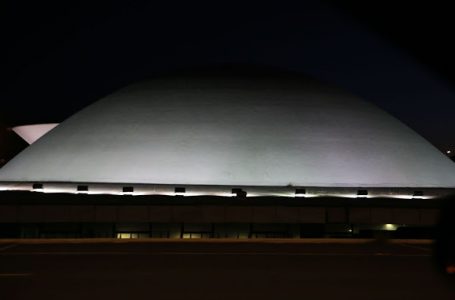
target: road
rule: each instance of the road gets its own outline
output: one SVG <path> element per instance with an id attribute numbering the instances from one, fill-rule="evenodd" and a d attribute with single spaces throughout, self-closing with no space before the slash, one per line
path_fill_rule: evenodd
<path id="1" fill-rule="evenodd" d="M 132 242 L 114 241 L 41 241 L 32 242 L 0 241 L 0 299 L 199 299 L 412 299 L 455 299 L 455 291 L 443 277 L 434 268 L 431 255 L 431 245 L 402 241 L 390 244 L 345 240 L 308 240 L 304 242 L 279 240 L 246 242 L 224 241 L 136 241 Z"/>

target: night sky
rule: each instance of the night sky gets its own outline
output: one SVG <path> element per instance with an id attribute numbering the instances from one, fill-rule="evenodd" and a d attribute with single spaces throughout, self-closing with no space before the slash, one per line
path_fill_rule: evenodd
<path id="1" fill-rule="evenodd" d="M 275 5 L 261 4 L 240 4 L 233 1 L 215 1 L 209 2 L 177 1 L 63 1 L 59 4 L 47 4 L 40 1 L 5 1 L 2 10 L 3 29 L 2 44 L 7 51 L 1 70 L 4 85 L 1 91 L 2 106 L 0 117 L 3 129 L 10 126 L 43 122 L 59 122 L 96 100 L 130 83 L 163 73 L 186 68 L 232 64 L 239 65 L 245 64 L 271 67 L 299 72 L 339 86 L 376 104 L 404 122 L 443 151 L 455 147 L 455 117 L 454 54 L 452 15 L 448 6 L 439 6 L 433 0 L 431 7 L 420 5 L 393 4 L 386 1 L 319 1 L 313 0 L 291 5 L 285 1 L 277 1 Z M 3 131 L 0 135 L 0 146 L 6 149 L 11 142 Z M 0 155 L 9 156 L 3 149 Z"/>

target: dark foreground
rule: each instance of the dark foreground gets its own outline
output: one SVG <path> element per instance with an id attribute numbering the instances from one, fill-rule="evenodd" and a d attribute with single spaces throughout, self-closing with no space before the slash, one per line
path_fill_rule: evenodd
<path id="1" fill-rule="evenodd" d="M 106 242 L 78 242 L 74 241 L 18 244 L 13 241 L 0 242 L 0 299 L 199 299 L 419 299 L 455 299 L 455 291 L 449 287 L 449 283 L 435 270 L 431 255 L 431 245 L 401 242 L 391 244 L 351 241 L 313 241 L 291 242 L 276 241 L 260 242 L 181 241 L 159 242 L 155 241 L 118 243 Z"/>

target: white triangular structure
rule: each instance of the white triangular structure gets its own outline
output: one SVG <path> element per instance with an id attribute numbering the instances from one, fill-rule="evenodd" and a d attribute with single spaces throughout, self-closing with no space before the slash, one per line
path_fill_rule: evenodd
<path id="1" fill-rule="evenodd" d="M 25 125 L 13 127 L 12 130 L 28 143 L 30 145 L 37 141 L 39 139 L 53 129 L 58 125 L 60 124 L 56 123 L 48 123 L 46 124 L 41 124 Z"/>

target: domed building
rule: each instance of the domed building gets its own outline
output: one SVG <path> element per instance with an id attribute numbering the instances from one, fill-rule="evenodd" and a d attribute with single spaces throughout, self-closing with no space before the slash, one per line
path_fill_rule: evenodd
<path id="1" fill-rule="evenodd" d="M 28 205 L 30 201 L 49 202 L 60 209 L 81 209 L 92 210 L 83 222 L 69 212 L 54 215 L 59 223 L 77 223 L 142 224 L 146 230 L 133 230 L 138 235 L 153 236 L 154 228 L 166 228 L 170 224 L 179 224 L 180 237 L 217 236 L 231 236 L 226 232 L 242 232 L 236 229 L 248 223 L 248 237 L 254 235 L 253 226 L 269 228 L 264 235 L 302 235 L 304 224 L 323 224 L 326 232 L 327 224 L 336 224 L 342 231 L 353 232 L 353 224 L 406 224 L 425 225 L 438 213 L 428 202 L 453 193 L 455 186 L 455 164 L 424 139 L 398 120 L 370 103 L 337 88 L 293 74 L 247 73 L 230 72 L 186 74 L 160 77 L 128 86 L 94 103 L 61 123 L 0 169 L 0 189 L 4 190 L 2 199 L 8 198 L 8 209 L 16 210 L 16 223 L 21 219 L 19 205 Z M 116 209 L 113 218 L 97 219 L 97 209 L 105 211 L 112 207 Z M 185 231 L 185 225 L 203 224 L 204 230 Z M 116 231 L 117 236 L 136 237 L 130 232 Z M 121 219 L 122 209 L 128 215 L 129 208 L 131 216 Z M 10 200 L 19 195 L 24 204 Z M 415 207 L 416 203 L 424 203 L 425 208 Z M 44 217 L 35 223 L 48 222 Z M 23 191 L 36 191 L 45 193 L 27 193 Z M 216 225 L 229 229 L 217 230 Z"/>

